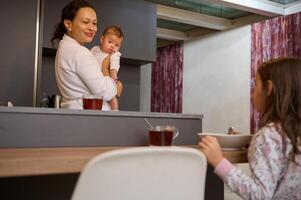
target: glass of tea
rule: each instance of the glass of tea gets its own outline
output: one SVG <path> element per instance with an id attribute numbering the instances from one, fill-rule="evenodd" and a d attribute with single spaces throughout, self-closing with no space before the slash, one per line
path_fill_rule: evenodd
<path id="1" fill-rule="evenodd" d="M 173 142 L 173 141 L 179 134 L 179 132 L 177 128 L 173 126 L 153 126 L 153 127 L 149 129 L 149 142 L 150 146 L 172 146 Z"/>
<path id="2" fill-rule="evenodd" d="M 101 96 L 97 95 L 83 95 L 82 99 L 83 103 L 83 107 L 84 109 L 95 110 L 101 110 L 102 108 L 103 100 Z"/>

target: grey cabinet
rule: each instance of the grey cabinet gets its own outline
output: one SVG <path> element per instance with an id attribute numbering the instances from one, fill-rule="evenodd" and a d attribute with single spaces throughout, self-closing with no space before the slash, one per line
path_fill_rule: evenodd
<path id="1" fill-rule="evenodd" d="M 0 25 L 1 26 L 0 33 L 1 37 L 0 39 L 1 43 L 0 64 L 0 101 L 4 102 L 11 101 L 14 105 L 23 106 L 32 106 L 33 104 L 34 73 L 35 55 L 36 24 L 37 18 L 37 5 L 38 0 L 25 1 L 23 0 L 12 0 L 10 1 L 3 1 L 0 10 L 0 18 L 1 16 Z"/>
<path id="2" fill-rule="evenodd" d="M 98 21 L 98 31 L 93 43 L 87 47 L 91 47 L 99 44 L 99 39 L 105 27 L 113 24 L 121 27 L 125 34 L 125 38 L 121 50 L 123 58 L 134 60 L 149 61 L 156 61 L 156 9 L 154 5 L 148 2 L 139 0 L 90 0 L 89 2 L 93 5 L 97 13 Z M 43 47 L 52 48 L 50 40 L 56 24 L 60 19 L 61 10 L 68 1 L 69 0 L 43 0 L 43 16 L 44 18 L 43 23 Z"/>

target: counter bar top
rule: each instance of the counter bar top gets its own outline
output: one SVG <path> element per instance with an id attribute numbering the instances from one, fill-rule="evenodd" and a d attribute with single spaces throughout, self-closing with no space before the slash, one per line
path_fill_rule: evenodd
<path id="1" fill-rule="evenodd" d="M 106 111 L 86 110 L 66 109 L 45 108 L 39 107 L 6 107 L 0 106 L 0 113 L 9 113 L 30 114 L 39 114 L 58 115 L 56 114 L 65 115 L 93 115 L 112 116 L 131 117 L 135 116 L 136 117 L 148 117 L 153 118 L 151 117 L 160 118 L 181 118 L 188 119 L 203 118 L 203 115 L 197 114 L 193 114 L 171 113 L 148 112 L 124 111 L 120 111 L 116 112 L 116 111 L 112 112 Z"/>
<path id="2" fill-rule="evenodd" d="M 167 113 L 143 112 L 138 112 L 122 111 L 116 112 L 88 110 L 78 110 L 47 108 L 19 107 L 0 107 L 0 148 L 37 148 L 60 147 L 85 147 L 124 146 L 144 146 L 148 144 L 148 130 L 149 128 L 144 119 L 145 117 L 153 125 L 175 125 L 178 129 L 180 134 L 174 142 L 175 145 L 190 145 L 197 144 L 198 138 L 197 133 L 202 132 L 202 123 L 203 115 L 193 114 Z"/>

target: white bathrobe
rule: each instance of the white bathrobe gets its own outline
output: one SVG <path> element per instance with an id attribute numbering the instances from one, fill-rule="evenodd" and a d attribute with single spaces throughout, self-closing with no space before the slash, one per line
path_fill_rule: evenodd
<path id="1" fill-rule="evenodd" d="M 62 96 L 62 100 L 61 105 L 62 108 L 77 109 L 83 109 L 82 102 L 82 95 L 89 94 L 100 95 L 104 100 L 103 110 L 110 110 L 109 106 L 106 101 L 110 100 L 115 96 L 117 92 L 116 85 L 113 79 L 107 76 L 103 76 L 101 71 L 97 60 L 93 54 L 85 47 L 81 45 L 74 39 L 66 35 L 64 35 L 62 40 L 60 41 L 55 60 L 55 71 L 57 84 L 59 89 Z"/>

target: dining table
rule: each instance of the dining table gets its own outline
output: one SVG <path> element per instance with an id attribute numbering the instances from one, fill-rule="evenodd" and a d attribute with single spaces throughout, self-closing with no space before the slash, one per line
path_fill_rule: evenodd
<path id="1" fill-rule="evenodd" d="M 0 197 L 4 199 L 29 199 L 33 200 L 40 199 L 49 200 L 54 198 L 57 200 L 63 200 L 70 199 L 80 173 L 89 160 L 95 156 L 106 152 L 124 148 L 132 148 L 138 146 L 107 146 L 105 147 L 62 147 L 40 148 L 0 148 Z M 213 172 L 214 169 L 208 164 L 205 187 L 205 199 L 224 199 L 224 184 Z M 247 163 L 247 149 L 231 151 L 223 151 L 224 156 L 233 163 Z M 183 147 L 199 149 L 197 145 L 184 145 Z"/>
<path id="2" fill-rule="evenodd" d="M 67 173 L 79 173 L 83 168 L 88 161 L 95 156 L 106 152 L 118 149 L 127 148 L 133 148 L 130 146 L 110 146 L 106 147 L 75 147 L 43 148 L 0 148 L 0 177 L 34 176 L 39 175 L 64 174 Z M 244 148 L 244 150 L 240 150 L 230 151 L 229 150 L 223 151 L 223 155 L 230 161 L 233 163 L 247 163 L 247 152 Z M 198 149 L 198 145 L 185 145 L 184 147 L 188 147 Z"/>

